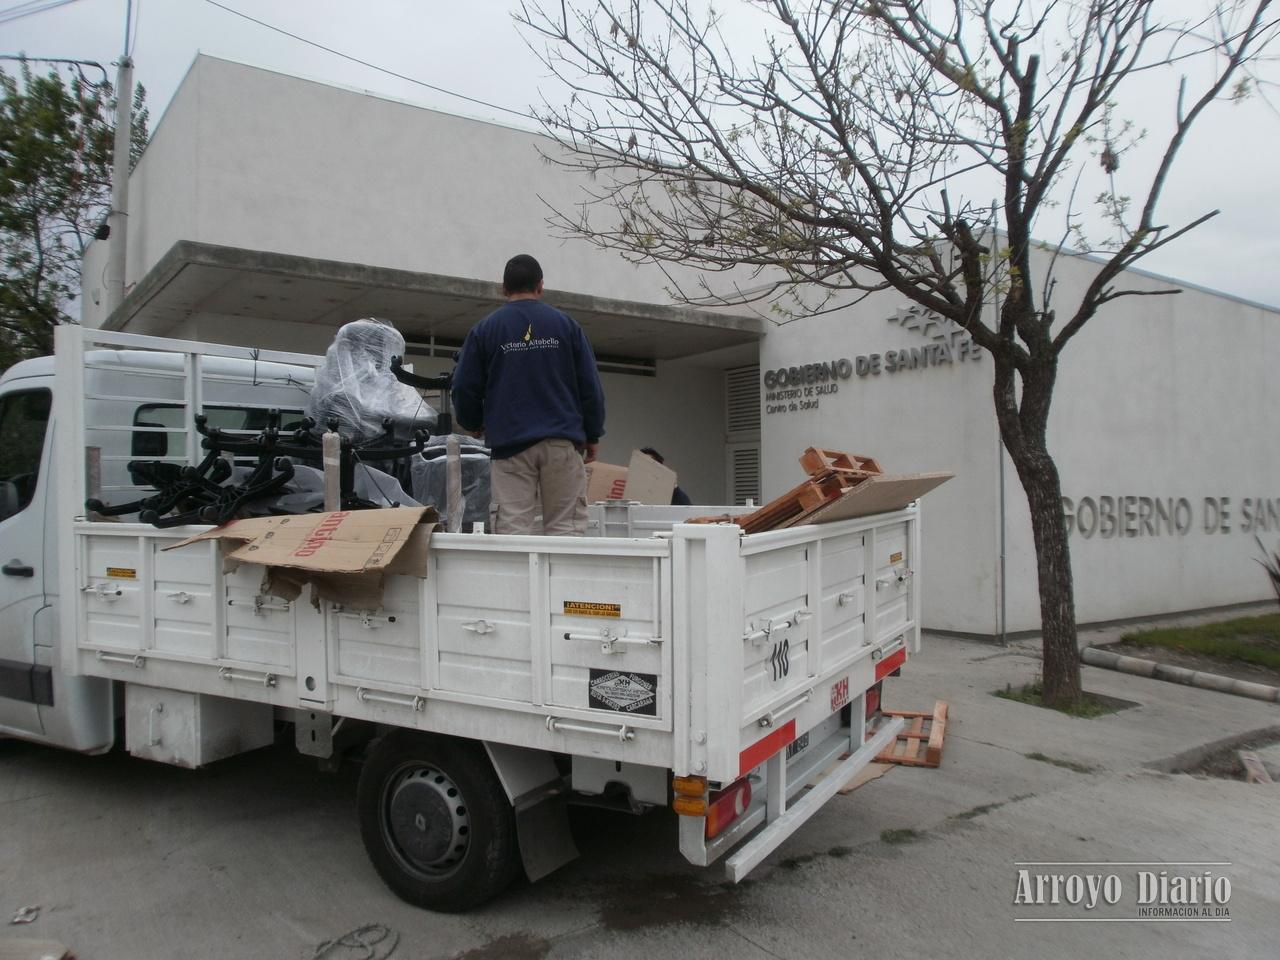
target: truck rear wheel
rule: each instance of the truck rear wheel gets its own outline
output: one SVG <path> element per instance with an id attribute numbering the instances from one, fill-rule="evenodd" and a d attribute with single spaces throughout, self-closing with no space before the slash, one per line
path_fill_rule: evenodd
<path id="1" fill-rule="evenodd" d="M 401 898 L 415 905 L 443 912 L 463 911 L 491 899 L 508 886 L 521 866 L 513 811 L 483 747 L 479 743 L 400 729 L 376 742 L 360 776 L 357 799 L 362 838 L 370 859 L 386 884 Z"/>

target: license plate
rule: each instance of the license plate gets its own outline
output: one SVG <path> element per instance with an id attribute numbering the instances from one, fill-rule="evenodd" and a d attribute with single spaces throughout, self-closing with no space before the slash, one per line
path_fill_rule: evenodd
<path id="1" fill-rule="evenodd" d="M 807 732 L 797 738 L 786 747 L 786 758 L 789 762 L 795 756 L 804 751 L 809 745 L 809 733 Z"/>

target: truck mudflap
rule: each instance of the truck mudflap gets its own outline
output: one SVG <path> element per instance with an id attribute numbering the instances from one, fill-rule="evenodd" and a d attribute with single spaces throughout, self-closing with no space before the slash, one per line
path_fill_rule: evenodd
<path id="1" fill-rule="evenodd" d="M 680 816 L 680 846 L 682 854 L 694 865 L 707 866 L 734 850 L 725 862 L 726 875 L 731 882 L 738 883 L 816 813 L 894 740 L 906 721 L 901 718 L 893 718 L 882 724 L 871 738 L 852 751 L 850 727 L 841 726 L 829 733 L 820 726 L 806 735 L 818 740 L 797 752 L 779 748 L 753 776 L 752 803 L 727 830 L 710 840 L 705 837 L 706 817 Z M 864 728 L 856 714 L 852 729 L 860 732 Z M 861 708 L 861 698 L 854 702 L 854 712 Z M 828 733 L 818 741 L 819 732 Z"/>

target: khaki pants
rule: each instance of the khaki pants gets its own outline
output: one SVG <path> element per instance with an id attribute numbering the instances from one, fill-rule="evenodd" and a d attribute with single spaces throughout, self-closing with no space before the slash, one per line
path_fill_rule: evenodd
<path id="1" fill-rule="evenodd" d="M 500 534 L 535 534 L 584 536 L 587 522 L 586 503 L 586 472 L 582 456 L 571 441 L 554 438 L 543 440 L 511 458 L 493 460 L 491 466 L 491 512 L 493 532 Z M 536 520 L 540 510 L 543 529 L 538 530 Z"/>

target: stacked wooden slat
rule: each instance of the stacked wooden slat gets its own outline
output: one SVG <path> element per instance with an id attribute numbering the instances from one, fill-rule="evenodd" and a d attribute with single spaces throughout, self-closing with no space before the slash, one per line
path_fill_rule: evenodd
<path id="1" fill-rule="evenodd" d="M 947 701 L 938 700 L 932 713 L 909 711 L 882 711 L 885 717 L 902 717 L 908 721 L 904 730 L 898 733 L 895 741 L 887 746 L 877 758 L 877 762 L 913 766 L 936 767 L 940 764 L 945 737 L 948 707 Z"/>
<path id="2" fill-rule="evenodd" d="M 810 514 L 845 495 L 849 491 L 882 471 L 873 458 L 812 447 L 805 450 L 799 461 L 809 477 L 805 481 L 752 513 L 730 519 L 748 534 L 784 528 L 803 523 Z M 725 521 L 725 517 L 709 517 L 691 521 L 697 523 L 713 523 Z"/>

